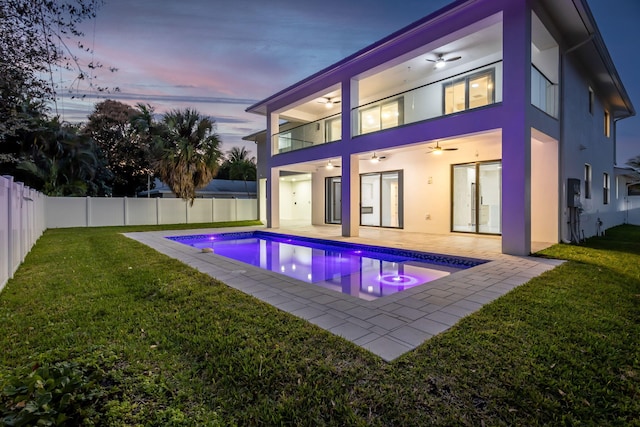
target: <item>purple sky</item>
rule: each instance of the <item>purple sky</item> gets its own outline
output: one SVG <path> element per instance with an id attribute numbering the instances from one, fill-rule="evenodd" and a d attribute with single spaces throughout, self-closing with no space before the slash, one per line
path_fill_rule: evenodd
<path id="1" fill-rule="evenodd" d="M 322 1 L 274 0 L 267 2 L 256 0 L 182 0 L 106 0 L 96 19 L 84 25 L 87 46 L 94 45 L 95 61 L 120 69 L 114 74 L 102 69 L 97 76 L 97 85 L 119 87 L 121 93 L 99 96 L 133 104 L 140 102 L 152 104 L 160 114 L 172 108 L 192 107 L 216 119 L 224 150 L 241 144 L 254 152 L 253 144 L 241 141 L 241 137 L 265 128 L 264 117 L 243 112 L 248 106 L 281 90 L 447 4 L 450 0 L 326 0 Z M 640 111 L 640 82 L 638 75 L 640 60 L 637 53 L 637 44 L 640 39 L 640 0 L 587 0 L 622 80 L 636 108 Z M 623 165 L 631 156 L 640 155 L 640 117 L 635 117 L 618 122 L 618 164 Z M 58 102 L 59 112 L 69 121 L 83 121 L 100 98 L 90 92 L 82 101 L 65 97 Z M 63 86 L 69 83 L 60 75 Z"/>

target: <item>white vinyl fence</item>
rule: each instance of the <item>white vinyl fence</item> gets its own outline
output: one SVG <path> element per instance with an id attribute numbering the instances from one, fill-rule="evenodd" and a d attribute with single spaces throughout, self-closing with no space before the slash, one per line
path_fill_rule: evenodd
<path id="1" fill-rule="evenodd" d="M 625 223 L 635 225 L 640 225 L 640 196 L 628 196 L 626 199 L 627 206 L 626 207 L 626 212 Z"/>
<path id="2" fill-rule="evenodd" d="M 44 210 L 46 197 L 35 190 L 13 181 L 13 176 L 0 177 L 0 292 L 14 274 L 32 247 L 45 230 Z"/>
<path id="3" fill-rule="evenodd" d="M 249 220 L 254 220 L 258 218 L 257 199 L 195 199 L 193 206 L 181 199 L 106 198 L 76 197 L 48 197 L 20 183 L 13 181 L 13 176 L 0 177 L 0 292 L 14 274 L 37 240 L 47 228 L 82 227 L 195 223 Z"/>
<path id="4" fill-rule="evenodd" d="M 136 225 L 183 224 L 230 221 L 255 220 L 258 216 L 256 199 L 195 199 L 193 205 L 181 199 L 173 198 L 134 198 L 50 197 L 46 197 L 46 228 L 111 226 Z"/>

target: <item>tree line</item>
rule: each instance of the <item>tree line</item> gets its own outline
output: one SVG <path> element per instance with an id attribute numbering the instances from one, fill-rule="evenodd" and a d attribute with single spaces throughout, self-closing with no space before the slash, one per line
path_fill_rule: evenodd
<path id="1" fill-rule="evenodd" d="M 152 106 L 141 104 L 132 107 L 117 101 L 109 100 L 99 102 L 85 124 L 73 124 L 60 120 L 56 102 L 63 90 L 73 96 L 83 96 L 82 87 L 93 93 L 109 94 L 120 90 L 97 84 L 100 70 L 116 73 L 117 69 L 93 61 L 93 48 L 85 45 L 79 26 L 82 21 L 93 19 L 104 0 L 1 0 L 0 6 L 0 118 L 0 175 L 10 175 L 31 187 L 53 196 L 133 196 L 146 189 L 148 177 L 159 177 L 180 197 L 192 200 L 195 196 L 195 190 L 205 185 L 214 177 L 230 179 L 255 180 L 256 172 L 255 161 L 244 148 L 235 147 L 225 155 L 220 151 L 221 141 L 215 130 L 215 121 L 191 108 L 170 111 L 163 115 L 156 115 Z M 63 70 L 75 78 L 64 86 L 54 78 Z"/>
<path id="2" fill-rule="evenodd" d="M 177 196 L 187 200 L 195 198 L 196 190 L 205 186 L 214 178 L 251 181 L 256 179 L 256 161 L 244 147 L 234 147 L 225 155 L 220 151 L 221 140 L 215 129 L 215 120 L 189 108 L 172 110 L 160 116 L 155 115 L 153 106 L 138 103 L 135 107 L 113 100 L 106 100 L 97 104 L 85 124 L 72 124 L 60 121 L 58 117 L 49 118 L 42 107 L 32 103 L 24 105 L 25 123 L 21 129 L 15 129 L 11 135 L 3 135 L 1 146 L 0 173 L 10 175 L 45 194 L 53 196 L 133 196 L 148 188 L 148 182 L 156 177 L 168 185 Z"/>

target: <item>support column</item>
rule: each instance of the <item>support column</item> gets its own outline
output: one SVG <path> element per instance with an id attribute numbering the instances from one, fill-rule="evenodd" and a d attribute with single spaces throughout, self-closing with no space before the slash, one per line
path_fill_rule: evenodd
<path id="1" fill-rule="evenodd" d="M 354 127 L 357 126 L 357 114 L 352 114 L 352 109 L 358 105 L 358 82 L 350 79 L 346 79 L 342 81 L 342 105 L 341 109 L 342 125 L 342 137 L 340 145 L 340 149 L 342 165 L 341 190 L 342 209 L 341 213 L 342 219 L 342 236 L 347 237 L 357 237 L 359 234 L 360 212 L 360 195 L 359 164 L 358 157 L 351 154 L 354 150 L 352 138 Z"/>
<path id="2" fill-rule="evenodd" d="M 274 145 L 273 136 L 279 132 L 279 115 L 275 113 L 269 112 L 268 115 L 266 135 L 267 153 L 267 169 L 268 173 L 266 185 L 266 223 L 267 228 L 280 228 L 279 195 L 279 188 L 280 184 L 279 175 L 279 168 L 272 168 L 272 158 L 274 150 Z"/>
<path id="3" fill-rule="evenodd" d="M 503 100 L 504 112 L 502 134 L 502 252 L 514 255 L 529 255 L 531 250 L 531 126 L 529 116 L 531 104 L 531 9 L 529 0 L 510 0 L 505 2 L 503 17 L 503 65 L 504 69 Z"/>
<path id="4" fill-rule="evenodd" d="M 357 237 L 359 234 L 360 210 L 360 193 L 359 170 L 359 161 L 357 155 L 347 155 L 342 156 L 342 179 L 341 183 L 342 217 L 342 236 L 347 237 Z"/>

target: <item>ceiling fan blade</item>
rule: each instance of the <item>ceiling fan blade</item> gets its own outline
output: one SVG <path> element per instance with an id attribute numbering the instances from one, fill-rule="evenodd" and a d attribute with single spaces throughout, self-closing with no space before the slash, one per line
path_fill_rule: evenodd
<path id="1" fill-rule="evenodd" d="M 443 151 L 454 151 L 458 150 L 458 148 L 442 148 Z"/>
<path id="2" fill-rule="evenodd" d="M 458 57 L 454 57 L 446 59 L 445 58 L 445 62 L 451 62 L 456 61 L 462 58 L 460 57 L 462 56 L 456 56 Z"/>

